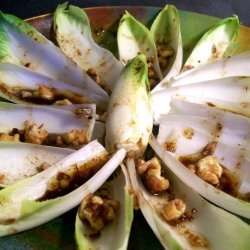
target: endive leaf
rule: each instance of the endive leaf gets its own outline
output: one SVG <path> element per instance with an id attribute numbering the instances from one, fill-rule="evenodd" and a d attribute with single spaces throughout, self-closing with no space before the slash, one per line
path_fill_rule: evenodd
<path id="1" fill-rule="evenodd" d="M 170 183 L 171 190 L 164 195 L 155 196 L 149 193 L 138 178 L 135 169 L 135 162 L 130 158 L 127 162 L 128 169 L 132 186 L 137 196 L 141 211 L 150 226 L 165 249 L 181 249 L 185 250 L 198 248 L 199 249 L 209 249 L 226 250 L 230 248 L 246 249 L 250 242 L 248 236 L 250 231 L 250 227 L 245 223 L 235 216 L 209 203 L 202 198 L 194 191 L 185 184 L 179 179 L 162 164 L 162 167 Z M 186 205 L 186 210 L 190 211 L 195 208 L 196 212 L 192 220 L 188 220 L 181 222 L 176 226 L 169 224 L 161 217 L 162 205 L 166 204 L 169 200 L 173 199 L 173 194 L 175 198 L 183 199 Z M 165 156 L 155 147 L 156 139 L 153 143 L 151 138 L 151 144 L 156 152 L 164 162 L 165 164 L 169 164 Z M 210 226 L 216 224 L 216 227 Z"/>
<path id="2" fill-rule="evenodd" d="M 162 74 L 159 65 L 157 54 L 156 46 L 152 35 L 148 29 L 141 23 L 133 17 L 130 13 L 126 12 L 121 18 L 117 33 L 118 47 L 119 52 L 120 60 L 125 63 L 132 59 L 140 53 L 144 53 L 148 61 L 150 61 L 158 79 L 161 80 L 162 78 Z"/>
<path id="3" fill-rule="evenodd" d="M 162 152 L 165 151 L 164 156 L 168 161 L 168 167 L 184 182 L 198 192 L 207 199 L 231 212 L 245 217 L 250 219 L 250 204 L 247 197 L 250 190 L 249 179 L 250 175 L 249 164 L 249 142 L 250 119 L 245 117 L 202 105 L 193 104 L 182 102 L 173 102 L 173 108 L 171 115 L 167 115 L 161 120 L 159 134 L 157 139 L 162 147 Z M 184 165 L 185 159 L 191 159 L 191 155 L 196 155 L 200 152 L 206 151 L 207 146 L 208 156 L 214 156 L 218 160 L 218 164 L 223 167 L 223 174 L 218 180 L 218 188 L 214 185 L 210 184 L 193 173 Z M 196 162 L 207 155 L 202 155 Z M 178 159 L 184 159 L 183 163 L 179 162 Z M 227 188 L 222 184 L 227 183 Z M 187 131 L 191 132 L 189 137 Z"/>
<path id="4" fill-rule="evenodd" d="M 107 152 L 97 141 L 93 141 L 82 148 L 57 163 L 44 171 L 36 175 L 21 181 L 4 189 L 0 191 L 1 208 L 0 218 L 0 222 L 3 223 L 10 218 L 18 219 L 21 214 L 21 205 L 23 200 L 28 199 L 32 200 L 36 200 L 42 197 L 46 192 L 48 183 L 51 178 L 56 176 L 58 172 L 62 172 L 66 170 L 71 168 L 73 164 L 82 164 L 87 163 L 92 160 L 99 162 L 107 161 Z M 33 185 L 36 185 L 36 189 L 29 188 Z M 18 208 L 13 211 L 13 207 Z M 5 207 L 8 208 L 10 209 L 5 209 Z"/>
<path id="5" fill-rule="evenodd" d="M 239 21 L 237 16 L 226 18 L 220 21 L 211 28 L 203 35 L 194 48 L 183 67 L 184 70 L 199 67 L 207 63 L 209 63 L 219 59 L 223 57 L 228 48 L 238 33 L 239 27 Z"/>
<path id="6" fill-rule="evenodd" d="M 221 58 L 221 59 L 208 64 L 206 64 L 198 68 L 194 68 L 186 71 L 173 78 L 170 82 L 170 86 L 174 87 L 183 85 L 205 81 L 214 80 L 229 77 L 235 77 L 237 76 L 246 77 L 250 76 L 250 66 L 249 62 L 250 58 L 250 52 L 248 51 L 243 53 L 229 57 L 225 58 Z"/>
<path id="7" fill-rule="evenodd" d="M 61 197 L 43 201 L 35 201 L 44 195 L 47 182 L 52 176 L 73 164 L 78 163 L 82 164 L 89 163 L 94 160 L 96 164 L 100 164 L 104 160 L 105 150 L 101 145 L 94 141 L 78 151 L 69 156 L 43 172 L 4 189 L 0 191 L 1 206 L 0 207 L 1 213 L 0 236 L 2 236 L 15 233 L 32 228 L 48 221 L 60 215 L 78 205 L 84 197 L 90 193 L 95 192 L 107 179 L 122 161 L 125 156 L 125 150 L 121 149 L 90 179 L 84 184 L 70 193 Z M 30 187 L 36 185 L 36 189 Z"/>
<path id="8" fill-rule="evenodd" d="M 70 154 L 74 152 L 72 149 L 60 148 L 48 146 L 36 145 L 26 143 L 6 142 L 0 142 L 0 186 L 6 186 L 39 173 L 39 167 L 42 167 L 42 164 L 47 164 L 50 166 L 61 160 Z"/>
<path id="9" fill-rule="evenodd" d="M 111 92 L 115 83 L 118 78 L 121 71 L 123 67 L 122 63 L 117 60 L 112 54 L 112 53 L 96 44 L 92 37 L 91 32 L 90 24 L 87 16 L 85 12 L 81 9 L 75 6 L 70 5 L 68 10 L 66 13 L 65 11 L 67 7 L 67 3 L 58 6 L 55 12 L 54 19 L 54 28 L 56 35 L 57 42 L 64 53 L 75 62 L 82 68 L 87 71 L 90 69 L 94 71 L 100 78 L 100 84 L 103 88 L 109 92 Z"/>
<path id="10" fill-rule="evenodd" d="M 99 237 L 93 239 L 93 238 L 89 236 L 94 231 L 89 228 L 89 225 L 83 223 L 80 219 L 78 213 L 76 217 L 75 233 L 78 249 L 107 249 L 112 250 L 121 249 L 127 249 L 128 240 L 133 218 L 133 198 L 129 192 L 130 187 L 129 180 L 127 175 L 125 165 L 122 169 L 118 175 L 119 176 L 114 176 L 112 180 L 106 182 L 102 187 L 109 191 L 112 199 L 119 201 L 119 209 L 114 221 L 107 225 L 101 231 Z M 114 234 L 116 236 L 114 239 Z"/>
<path id="11" fill-rule="evenodd" d="M 96 93 L 85 88 L 81 88 L 62 82 L 53 79 L 39 73 L 33 71 L 24 67 L 20 66 L 10 63 L 0 63 L 0 82 L 1 80 L 0 89 L 0 96 L 8 100 L 18 103 L 28 103 L 47 104 L 54 104 L 56 100 L 68 99 L 73 103 L 91 103 L 95 102 L 100 109 L 106 109 L 109 97 L 105 97 Z M 21 91 L 31 91 L 39 90 L 39 86 L 44 86 L 50 89 L 55 92 L 54 97 L 50 98 L 41 98 L 40 96 L 32 98 L 26 97 L 21 95 Z"/>
<path id="12" fill-rule="evenodd" d="M 108 151 L 112 152 L 119 148 L 123 147 L 130 151 L 130 150 L 135 151 L 135 155 L 142 155 L 147 145 L 149 134 L 152 129 L 152 116 L 150 104 L 150 100 L 149 85 L 147 73 L 147 64 L 145 56 L 141 54 L 132 60 L 127 64 L 113 90 L 108 108 L 106 124 L 106 133 L 105 144 Z"/>
<path id="13" fill-rule="evenodd" d="M 172 87 L 152 93 L 152 102 L 151 102 L 154 115 L 155 123 L 158 123 L 161 116 L 168 113 L 170 109 L 170 103 L 172 99 L 182 100 L 206 105 L 213 106 L 247 116 L 250 116 L 249 104 L 250 100 L 250 94 L 249 90 L 250 84 L 250 78 L 238 77 L 228 77 L 230 78 L 225 78 L 201 82 L 197 82 L 193 84 L 181 85 L 176 87 Z"/>
<path id="14" fill-rule="evenodd" d="M 65 56 L 60 50 L 60 49 L 32 28 L 29 24 L 25 23 L 21 19 L 0 13 L 0 60 L 13 63 L 27 67 L 37 72 L 45 75 L 49 77 L 87 90 L 91 93 L 102 96 L 103 98 L 107 98 L 107 93 L 101 88 L 86 74 L 74 63 Z"/>
<path id="15" fill-rule="evenodd" d="M 13 135 L 18 134 L 19 141 L 32 142 L 36 144 L 44 144 L 56 146 L 57 145 L 55 141 L 46 143 L 46 136 L 50 134 L 61 136 L 72 131 L 77 130 L 82 134 L 82 138 L 74 138 L 75 142 L 79 141 L 78 147 L 89 142 L 92 136 L 92 132 L 94 128 L 95 120 L 95 105 L 83 105 L 74 107 L 74 105 L 71 105 L 72 111 L 68 110 L 40 106 L 20 105 L 8 103 L 0 103 L 0 117 L 1 121 L 0 128 L 0 132 L 8 135 L 15 128 L 20 131 L 13 131 Z M 41 131 L 30 131 L 29 135 L 26 134 L 27 130 L 29 130 L 33 124 L 37 126 L 39 130 L 40 125 L 44 125 L 44 127 L 40 129 Z M 46 132 L 43 139 L 41 136 L 42 130 L 46 130 Z M 75 144 L 67 138 L 68 144 L 72 146 Z M 28 140 L 22 138 L 22 136 L 28 135 Z M 25 135 L 22 135 L 21 130 L 25 130 Z M 39 141 L 31 140 L 35 138 L 38 137 Z M 1 136 L 1 141 L 7 140 Z M 63 142 L 61 146 L 65 146 Z"/>
<path id="16" fill-rule="evenodd" d="M 178 11 L 175 6 L 171 5 L 167 5 L 157 16 L 152 25 L 150 31 L 154 38 L 158 52 L 158 58 L 161 68 L 163 77 L 164 77 L 162 81 L 153 89 L 153 93 L 154 92 L 163 88 L 166 86 L 170 78 L 176 75 L 180 72 L 182 65 L 183 52 L 180 25 L 180 21 Z"/>

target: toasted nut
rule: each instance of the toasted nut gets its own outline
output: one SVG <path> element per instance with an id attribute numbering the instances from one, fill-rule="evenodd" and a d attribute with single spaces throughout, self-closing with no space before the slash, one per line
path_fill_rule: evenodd
<path id="1" fill-rule="evenodd" d="M 21 89 L 20 94 L 21 99 L 31 98 L 32 96 L 32 92 L 26 90 L 22 90 Z"/>
<path id="2" fill-rule="evenodd" d="M 147 164 L 144 160 L 140 159 L 138 159 L 136 163 L 136 169 L 138 174 L 141 175 L 148 169 L 149 165 L 150 164 Z"/>
<path id="3" fill-rule="evenodd" d="M 168 62 L 168 58 L 172 56 L 174 53 L 175 52 L 173 48 L 165 44 L 158 44 L 157 46 L 157 50 L 159 62 L 161 68 L 163 69 L 167 67 Z"/>
<path id="4" fill-rule="evenodd" d="M 88 143 L 88 139 L 87 136 L 88 136 L 85 130 L 82 130 L 80 131 L 76 129 L 75 129 L 70 132 L 68 132 L 63 134 L 63 138 L 68 145 L 71 145 L 77 147 L 84 144 Z"/>
<path id="5" fill-rule="evenodd" d="M 161 166 L 159 160 L 155 157 L 153 158 L 147 162 L 145 162 L 142 160 L 138 160 L 136 166 L 137 172 L 139 175 L 143 175 L 145 181 L 147 185 L 151 192 L 155 193 L 156 192 L 160 192 L 168 189 L 169 185 L 169 181 L 163 177 L 161 175 Z"/>
<path id="6" fill-rule="evenodd" d="M 176 199 L 169 201 L 163 208 L 162 213 L 163 217 L 167 220 L 166 221 L 176 220 L 180 218 L 184 213 L 186 209 L 186 205 L 184 201 L 180 199 Z"/>
<path id="7" fill-rule="evenodd" d="M 187 138 L 188 139 L 192 139 L 192 138 L 194 134 L 194 129 L 190 127 L 183 130 L 183 136 Z"/>
<path id="8" fill-rule="evenodd" d="M 97 230 L 97 231 L 101 230 L 104 226 L 114 220 L 117 211 L 119 207 L 119 201 L 103 198 L 97 195 L 88 195 L 84 200 L 81 205 L 79 212 L 79 216 L 81 220 L 85 221 L 87 220 L 93 229 Z"/>
<path id="9" fill-rule="evenodd" d="M 187 166 L 190 171 L 195 174 L 197 170 L 196 166 L 194 165 L 196 164 L 190 164 Z"/>
<path id="10" fill-rule="evenodd" d="M 19 134 L 9 135 L 5 133 L 0 133 L 0 141 L 13 141 L 17 142 L 20 141 Z"/>
<path id="11" fill-rule="evenodd" d="M 55 97 L 56 92 L 55 89 L 47 87 L 43 85 L 39 85 L 38 91 L 37 91 L 36 95 L 39 95 L 36 97 L 46 100 L 53 100 Z"/>
<path id="12" fill-rule="evenodd" d="M 148 70 L 148 76 L 149 78 L 153 78 L 157 75 L 156 74 L 153 68 L 151 67 L 149 67 Z"/>
<path id="13" fill-rule="evenodd" d="M 42 144 L 44 140 L 45 140 L 48 135 L 48 133 L 45 129 L 45 126 L 43 124 L 38 127 L 37 125 L 30 125 L 29 126 L 27 122 L 25 122 L 25 126 L 27 127 L 25 133 L 24 137 L 26 142 L 37 144 Z M 28 127 L 26 126 L 28 125 Z"/>
<path id="14" fill-rule="evenodd" d="M 72 105 L 72 101 L 71 103 L 68 99 L 64 99 L 62 100 L 58 100 L 52 105 L 59 105 L 57 106 L 64 105 Z"/>
<path id="15" fill-rule="evenodd" d="M 219 178 L 221 177 L 223 171 L 221 166 L 220 166 L 218 161 L 217 158 L 211 155 L 209 156 L 207 156 L 202 159 L 198 161 L 197 166 L 197 175 L 203 179 L 204 180 L 214 185 L 218 184 L 220 182 Z"/>

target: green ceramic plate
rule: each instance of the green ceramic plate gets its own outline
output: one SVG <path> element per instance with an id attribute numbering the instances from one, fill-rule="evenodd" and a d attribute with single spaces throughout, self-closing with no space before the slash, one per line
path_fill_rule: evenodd
<path id="1" fill-rule="evenodd" d="M 48 223 L 34 229 L 8 237 L 0 238 L 0 249 L 9 250 L 19 250 L 44 249 L 48 250 L 61 249 L 76 249 L 74 238 L 74 228 L 76 209 Z M 149 26 L 160 9 L 152 7 L 131 7 L 101 7 L 85 9 L 89 17 L 93 31 L 93 35 L 98 42 L 115 53 L 117 52 L 116 35 L 117 25 L 122 14 L 127 10 L 143 23 Z M 184 11 L 180 11 L 181 24 L 181 28 L 184 45 L 184 57 L 186 58 L 197 41 L 206 30 L 219 20 L 218 18 L 203 15 Z M 135 218 L 133 224 L 128 247 L 130 249 L 142 250 L 151 249 L 157 250 L 162 248 L 158 241 L 143 218 L 140 212 L 135 212 Z M 50 14 L 29 19 L 28 22 L 34 26 L 41 32 L 49 38 L 51 34 L 50 30 L 52 19 Z M 250 28 L 241 26 L 239 34 L 236 40 L 236 49 L 233 53 L 238 53 L 243 51 L 250 50 Z"/>

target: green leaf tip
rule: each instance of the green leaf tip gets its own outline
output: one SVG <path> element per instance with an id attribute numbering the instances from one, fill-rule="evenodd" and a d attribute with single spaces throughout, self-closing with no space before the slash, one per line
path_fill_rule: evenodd
<path id="1" fill-rule="evenodd" d="M 229 29 L 233 30 L 229 33 L 231 33 L 231 39 L 233 40 L 236 35 L 238 34 L 239 28 L 239 21 L 238 16 L 234 15 L 236 16 L 226 18 L 221 20 L 209 29 L 204 35 L 204 37 L 215 31 L 218 28 L 224 25 L 228 27 L 228 29 Z"/>
<path id="2" fill-rule="evenodd" d="M 8 25 L 10 29 L 14 29 L 18 32 L 24 32 L 34 40 L 39 43 L 43 44 L 46 43 L 46 40 L 42 34 L 37 31 L 34 27 L 16 16 L 11 14 L 3 13 L 1 11 L 0 16 L 0 29 L 4 32 L 6 37 L 8 38 L 8 29 Z M 7 30 L 6 28 L 7 26 Z"/>
<path id="3" fill-rule="evenodd" d="M 65 19 L 69 22 L 74 24 L 82 29 L 85 29 L 90 26 L 88 18 L 85 12 L 80 8 L 73 5 L 68 5 L 68 2 L 66 2 L 58 6 L 54 15 L 54 27 L 55 31 L 58 27 L 57 26 L 59 23 L 62 24 L 61 27 L 63 27 L 63 21 L 64 23 Z"/>
<path id="4" fill-rule="evenodd" d="M 0 61 L 5 61 L 10 53 L 9 48 L 9 44 L 8 46 L 9 41 L 8 37 L 3 26 L 5 22 L 4 14 L 1 11 L 0 14 Z"/>
<path id="5" fill-rule="evenodd" d="M 159 13 L 160 14 L 162 12 L 169 11 L 169 10 L 173 11 L 177 13 L 178 12 L 177 8 L 173 5 L 165 5 Z"/>
<path id="6" fill-rule="evenodd" d="M 148 76 L 148 67 L 146 57 L 144 54 L 138 54 L 136 57 L 129 61 L 125 67 L 125 71 L 129 72 L 129 74 L 134 75 L 133 79 L 137 79 L 136 83 L 140 86 L 146 85 L 146 86 L 149 91 L 150 86 Z"/>
<path id="7" fill-rule="evenodd" d="M 126 19 L 130 18 L 134 19 L 134 18 L 126 9 L 125 12 L 122 16 L 120 22 L 120 23 L 124 21 Z"/>
<path id="8" fill-rule="evenodd" d="M 120 27 L 123 23 L 127 22 L 127 25 L 129 25 L 133 27 L 134 30 L 135 28 L 135 32 L 136 34 L 136 30 L 140 32 L 143 31 L 145 33 L 149 34 L 149 30 L 148 29 L 143 23 L 138 20 L 131 14 L 127 11 L 125 11 L 125 13 L 121 18 L 119 25 Z M 118 29 L 119 31 L 119 28 Z"/>

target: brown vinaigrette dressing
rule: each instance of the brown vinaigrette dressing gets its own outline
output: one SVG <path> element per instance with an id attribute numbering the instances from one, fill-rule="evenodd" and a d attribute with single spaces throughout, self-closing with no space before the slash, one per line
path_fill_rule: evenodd
<path id="1" fill-rule="evenodd" d="M 57 175 L 52 177 L 47 183 L 47 188 L 43 196 L 36 200 L 39 201 L 43 201 L 56 198 L 65 195 L 69 193 L 75 189 L 80 186 L 94 175 L 110 158 L 109 154 L 106 152 L 104 152 L 99 155 L 84 163 L 79 165 L 77 164 L 73 165 L 69 168 L 63 172 L 58 172 Z"/>
<path id="2" fill-rule="evenodd" d="M 214 186 L 220 190 L 225 192 L 237 198 L 239 193 L 238 193 L 240 182 L 239 178 L 233 173 L 227 169 L 223 166 L 222 165 L 223 171 L 222 175 L 220 179 L 220 183 Z"/>
<path id="3" fill-rule="evenodd" d="M 203 236 L 202 235 L 187 228 L 186 228 L 185 224 L 181 224 L 179 227 L 179 233 L 184 236 L 188 241 L 191 246 L 195 248 L 196 247 L 200 247 L 210 249 L 210 246 L 208 240 Z"/>

